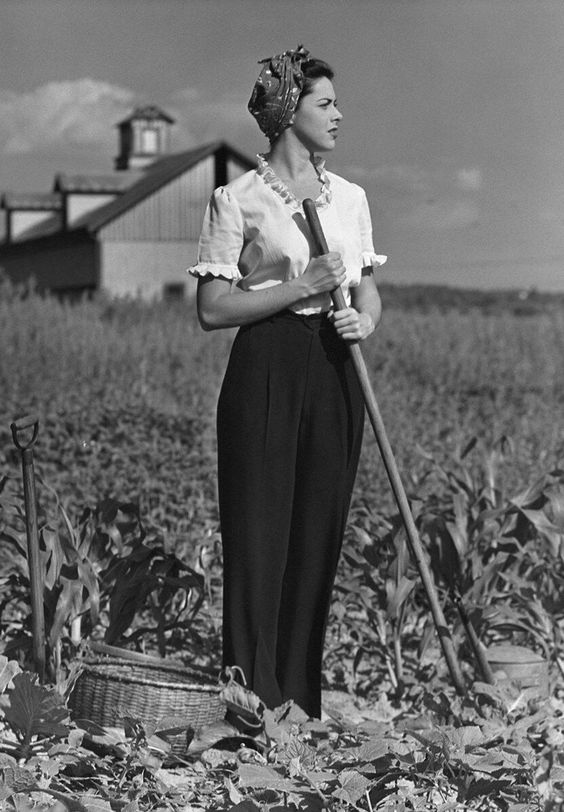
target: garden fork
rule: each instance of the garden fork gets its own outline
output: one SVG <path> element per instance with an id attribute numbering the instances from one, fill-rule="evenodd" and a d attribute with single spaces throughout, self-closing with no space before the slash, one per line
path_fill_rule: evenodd
<path id="1" fill-rule="evenodd" d="M 45 630 L 43 596 L 43 589 L 39 551 L 38 527 L 37 518 L 37 505 L 33 457 L 33 447 L 37 439 L 39 428 L 39 419 L 34 416 L 25 416 L 14 421 L 11 425 L 11 430 L 14 443 L 21 453 L 28 557 L 28 563 L 31 594 L 33 657 L 35 668 L 42 682 L 45 676 Z M 28 431 L 27 439 L 23 433 Z M 28 434 L 31 429 L 31 438 Z"/>

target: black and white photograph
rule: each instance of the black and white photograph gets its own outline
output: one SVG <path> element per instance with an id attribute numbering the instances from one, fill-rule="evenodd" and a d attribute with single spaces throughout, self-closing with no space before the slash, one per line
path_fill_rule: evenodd
<path id="1" fill-rule="evenodd" d="M 0 0 L 0 804 L 1 812 L 549 812 L 564 810 L 564 2 L 560 0 Z"/>

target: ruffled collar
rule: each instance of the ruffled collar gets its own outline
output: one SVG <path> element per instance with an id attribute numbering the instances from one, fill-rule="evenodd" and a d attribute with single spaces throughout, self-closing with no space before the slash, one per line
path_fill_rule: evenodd
<path id="1" fill-rule="evenodd" d="M 282 180 L 277 176 L 269 164 L 264 154 L 257 154 L 257 160 L 258 162 L 256 171 L 263 181 L 268 186 L 286 203 L 297 209 L 301 210 L 303 202 L 299 200 Z M 330 180 L 325 170 L 325 159 L 320 156 L 314 156 L 313 163 L 322 185 L 320 192 L 315 201 L 317 207 L 322 208 L 330 204 L 331 198 Z"/>

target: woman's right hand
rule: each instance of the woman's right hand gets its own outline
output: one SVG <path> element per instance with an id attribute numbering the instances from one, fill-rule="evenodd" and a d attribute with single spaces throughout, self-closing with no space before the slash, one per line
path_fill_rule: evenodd
<path id="1" fill-rule="evenodd" d="M 201 277 L 198 284 L 198 294 L 197 303 L 200 322 L 205 331 L 234 327 L 252 323 L 288 308 L 313 295 L 332 291 L 345 280 L 345 271 L 340 253 L 332 252 L 311 260 L 302 274 L 283 283 L 256 290 L 242 290 L 234 280 L 212 275 Z"/>
<path id="2" fill-rule="evenodd" d="M 302 278 L 310 288 L 310 295 L 314 295 L 319 293 L 330 292 L 342 284 L 345 280 L 345 270 L 340 252 L 330 252 L 328 253 L 311 259 L 304 272 Z"/>

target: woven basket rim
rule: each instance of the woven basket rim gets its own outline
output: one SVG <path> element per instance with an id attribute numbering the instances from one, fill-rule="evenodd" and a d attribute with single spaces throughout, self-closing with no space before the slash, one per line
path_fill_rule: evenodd
<path id="1" fill-rule="evenodd" d="M 208 679 L 216 679 L 218 673 L 215 669 L 202 665 L 190 665 L 181 660 L 149 655 L 129 649 L 111 645 L 97 641 L 89 641 L 86 651 L 85 659 L 89 660 L 99 657 L 107 659 L 125 660 L 138 665 L 144 665 L 174 672 L 189 670 Z"/>
<path id="2" fill-rule="evenodd" d="M 191 673 L 189 669 L 178 669 L 177 673 L 183 677 L 182 681 L 175 682 L 164 679 L 155 679 L 154 671 L 159 671 L 158 667 L 140 663 L 135 663 L 129 660 L 122 660 L 102 658 L 100 659 L 84 660 L 81 666 L 82 673 L 94 674 L 101 679 L 117 681 L 123 683 L 130 683 L 138 685 L 144 685 L 175 690 L 189 690 L 210 693 L 221 691 L 221 686 L 212 682 L 193 681 L 193 676 L 201 676 L 196 673 Z M 161 674 L 165 675 L 170 673 L 170 669 L 162 669 Z M 118 671 L 110 671 L 117 666 Z M 119 668 L 124 668 L 123 672 L 119 673 Z M 144 671 L 153 672 L 143 675 Z M 137 673 L 132 673 L 132 669 L 136 669 Z"/>

